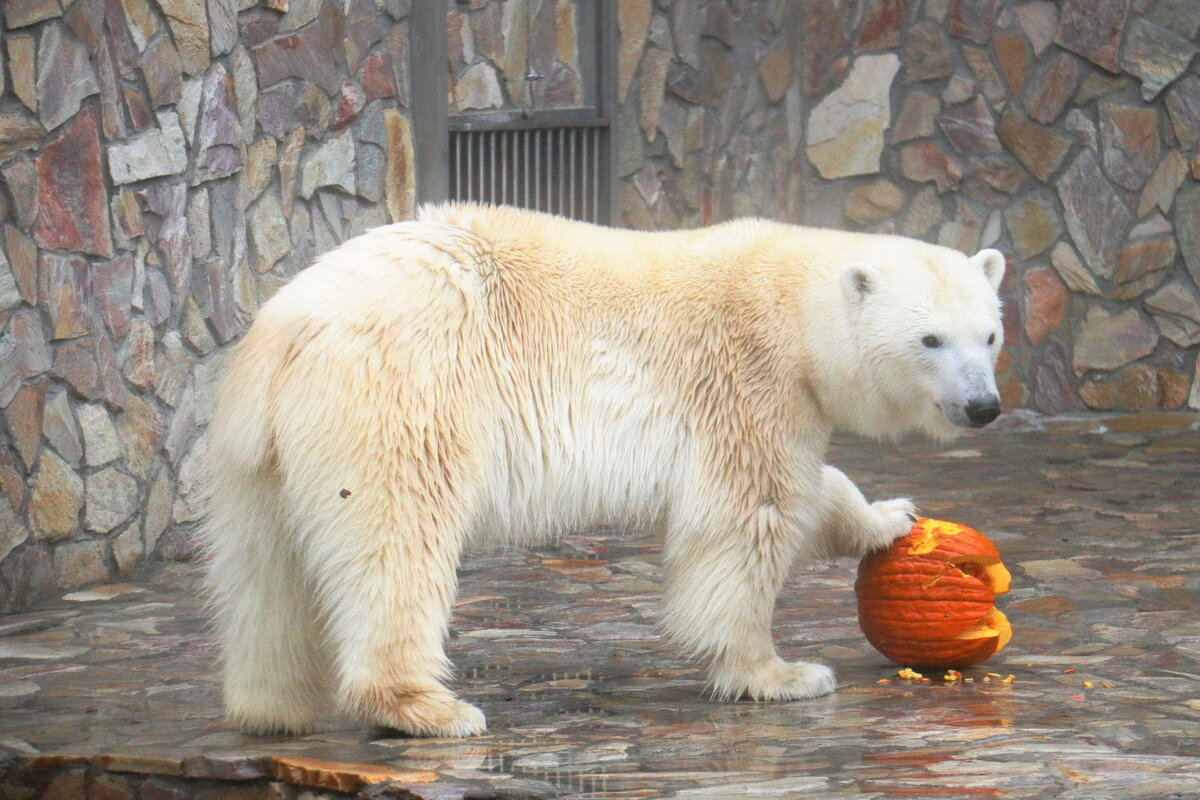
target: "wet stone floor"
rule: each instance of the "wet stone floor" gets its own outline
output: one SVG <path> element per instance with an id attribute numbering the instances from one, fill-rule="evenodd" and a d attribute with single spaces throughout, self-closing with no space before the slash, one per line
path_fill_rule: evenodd
<path id="1" fill-rule="evenodd" d="M 835 695 L 787 704 L 716 704 L 703 698 L 697 666 L 671 652 L 654 629 L 661 548 L 648 536 L 596 530 L 528 551 L 471 556 L 465 562 L 450 648 L 462 696 L 485 709 L 490 733 L 471 740 L 420 740 L 352 727 L 294 739 L 245 737 L 222 724 L 212 642 L 198 610 L 196 565 L 159 564 L 123 583 L 74 592 L 29 613 L 0 618 L 0 797 L 166 800 L 189 797 L 290 800 L 359 796 L 413 798 L 732 798 L 1200 798 L 1200 422 L 1194 414 L 1048 420 L 1017 415 L 949 444 L 839 442 L 830 456 L 874 498 L 911 494 L 929 516 L 971 524 L 995 539 L 1014 576 L 1013 590 L 999 601 L 1015 627 L 1013 643 L 985 665 L 965 670 L 963 681 L 906 682 L 865 642 L 856 625 L 850 559 L 801 570 L 791 579 L 778 604 L 775 632 L 784 657 L 825 661 L 839 671 Z"/>

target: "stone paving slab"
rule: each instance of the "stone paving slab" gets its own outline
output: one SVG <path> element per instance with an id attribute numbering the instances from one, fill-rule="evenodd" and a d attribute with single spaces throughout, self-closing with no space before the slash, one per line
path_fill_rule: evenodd
<path id="1" fill-rule="evenodd" d="M 410 739 L 348 726 L 297 739 L 244 737 L 221 722 L 213 645 L 198 605 L 196 565 L 162 563 L 127 582 L 75 591 L 30 613 L 0 617 L 0 797 L 109 799 L 390 797 L 409 798 L 727 798 L 1200 798 L 1200 422 L 1195 415 L 1152 414 L 1126 417 L 1059 419 L 1007 416 L 991 430 L 944 444 L 839 442 L 830 456 L 874 498 L 910 494 L 928 515 L 972 524 L 995 540 L 1014 575 L 1013 591 L 999 602 L 1014 624 L 1014 642 L 989 663 L 963 671 L 968 681 L 903 682 L 857 630 L 851 586 L 856 565 L 847 559 L 799 571 L 780 598 L 775 629 L 784 657 L 822 660 L 838 669 L 840 691 L 829 697 L 780 705 L 708 702 L 696 664 L 676 656 L 654 631 L 660 572 L 660 545 L 648 536 L 603 529 L 526 551 L 472 555 L 466 560 L 450 649 L 462 694 L 487 712 L 491 731 L 475 740 Z"/>

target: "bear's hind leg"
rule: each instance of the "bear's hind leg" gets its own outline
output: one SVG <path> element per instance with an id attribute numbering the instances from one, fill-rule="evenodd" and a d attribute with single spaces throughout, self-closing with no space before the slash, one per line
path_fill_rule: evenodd
<path id="1" fill-rule="evenodd" d="M 340 510 L 320 521 L 321 535 L 310 538 L 310 570 L 321 569 L 320 602 L 328 623 L 329 641 L 337 671 L 337 701 L 341 709 L 358 720 L 418 736 L 469 736 L 484 732 L 486 725 L 482 711 L 458 699 L 445 684 L 451 668 L 443 648 L 456 587 L 456 570 L 463 535 L 453 500 L 434 508 L 423 506 L 430 494 L 372 481 L 359 484 L 345 500 L 339 500 Z"/>
<path id="2" fill-rule="evenodd" d="M 208 562 L 207 591 L 222 654 L 226 718 L 248 733 L 308 733 L 317 729 L 323 715 L 330 710 L 332 689 L 325 656 L 321 651 L 321 630 L 297 559 L 285 542 L 273 506 L 275 493 L 262 477 L 247 476 L 238 481 L 229 480 L 216 497 L 206 529 Z"/>

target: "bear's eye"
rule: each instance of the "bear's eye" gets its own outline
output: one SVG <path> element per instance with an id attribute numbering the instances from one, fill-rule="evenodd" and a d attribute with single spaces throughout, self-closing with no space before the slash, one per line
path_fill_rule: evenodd
<path id="1" fill-rule="evenodd" d="M 987 343 L 989 346 L 994 344 L 996 337 L 994 333 L 990 333 L 987 339 Z"/>
<path id="2" fill-rule="evenodd" d="M 942 341 L 940 337 L 931 334 L 923 337 L 921 341 L 926 348 L 935 349 L 942 346 Z"/>

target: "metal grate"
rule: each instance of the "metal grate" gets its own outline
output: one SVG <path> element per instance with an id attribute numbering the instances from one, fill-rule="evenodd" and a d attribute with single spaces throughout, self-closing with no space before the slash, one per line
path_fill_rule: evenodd
<path id="1" fill-rule="evenodd" d="M 587 221 L 605 223 L 608 216 L 605 177 L 608 173 L 607 126 L 573 126 L 561 127 L 450 131 L 449 191 L 452 200 L 514 205 Z"/>

